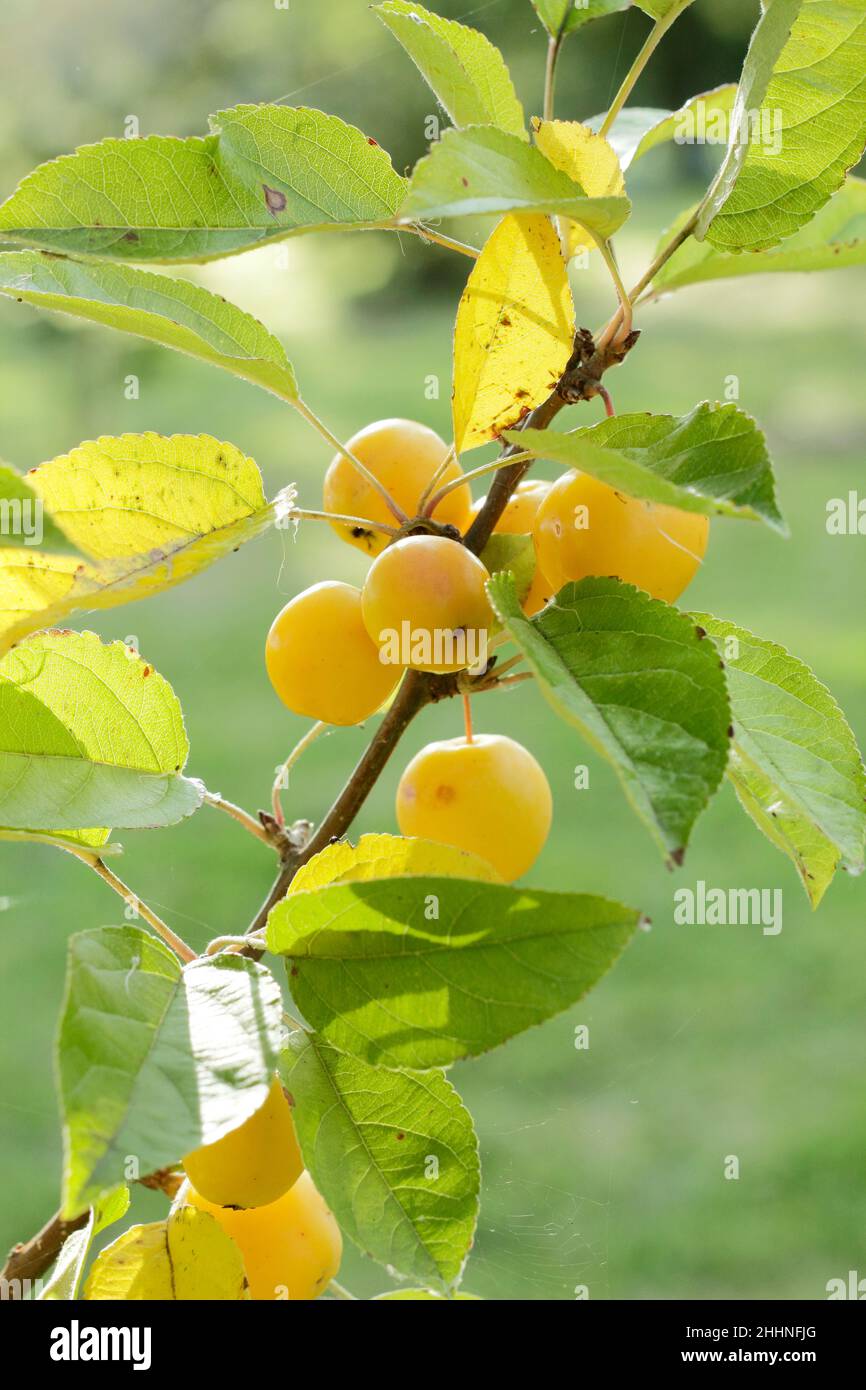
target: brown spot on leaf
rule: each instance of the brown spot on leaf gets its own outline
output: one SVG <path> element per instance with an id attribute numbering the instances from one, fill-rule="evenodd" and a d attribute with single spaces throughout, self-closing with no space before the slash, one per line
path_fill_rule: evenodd
<path id="1" fill-rule="evenodd" d="M 463 186 L 468 188 L 469 184 L 468 179 L 465 177 L 461 177 L 461 182 Z"/>
<path id="2" fill-rule="evenodd" d="M 264 198 L 269 212 L 273 215 L 284 210 L 287 204 L 287 199 L 285 194 L 263 183 Z"/>
<path id="3" fill-rule="evenodd" d="M 455 788 L 449 784 L 440 784 L 436 789 L 436 800 L 447 804 L 452 802 L 455 798 L 456 794 Z"/>
<path id="4" fill-rule="evenodd" d="M 371 146 L 378 147 L 378 143 L 375 139 L 371 137 L 367 137 L 367 143 Z"/>
<path id="5" fill-rule="evenodd" d="M 143 679 L 147 679 L 152 673 L 152 667 L 146 666 L 143 671 L 142 675 Z"/>
<path id="6" fill-rule="evenodd" d="M 733 739 L 735 734 L 734 726 L 730 725 L 727 730 L 727 735 L 729 739 Z"/>
<path id="7" fill-rule="evenodd" d="M 500 323 L 504 326 L 508 327 L 512 326 L 512 321 L 509 315 L 503 312 L 500 319 Z"/>
<path id="8" fill-rule="evenodd" d="M 398 1132 L 395 1137 L 399 1142 L 405 1139 L 405 1132 Z"/>
<path id="9" fill-rule="evenodd" d="M 293 964 L 291 968 L 290 973 L 291 977 L 296 977 L 299 973 L 299 969 L 297 965 Z"/>
<path id="10" fill-rule="evenodd" d="M 122 240 L 129 243 L 137 243 L 140 239 L 139 233 L 131 229 L 124 233 Z"/>
<path id="11" fill-rule="evenodd" d="M 700 626 L 696 626 L 695 630 L 697 635 L 699 639 L 704 639 L 707 635 L 707 631 Z"/>
<path id="12" fill-rule="evenodd" d="M 685 851 L 685 847 L 681 847 L 671 852 L 671 860 L 677 867 L 681 867 L 684 861 Z"/>

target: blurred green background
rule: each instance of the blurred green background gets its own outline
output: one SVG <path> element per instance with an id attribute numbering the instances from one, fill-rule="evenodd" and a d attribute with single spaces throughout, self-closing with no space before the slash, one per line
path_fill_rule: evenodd
<path id="1" fill-rule="evenodd" d="M 465 1287 L 490 1298 L 569 1299 L 584 1284 L 593 1298 L 823 1298 L 826 1280 L 866 1267 L 863 885 L 841 876 L 814 917 L 791 867 L 753 828 L 726 787 L 699 823 L 684 869 L 670 876 L 607 769 L 526 685 L 507 695 L 479 698 L 476 724 L 520 737 L 545 765 L 556 799 L 556 827 L 529 880 L 539 886 L 607 892 L 641 907 L 654 922 L 586 1002 L 502 1050 L 452 1072 L 476 1119 L 483 1149 L 484 1205 Z M 863 537 L 827 537 L 825 503 L 863 485 L 865 321 L 852 312 L 866 272 L 766 278 L 686 290 L 640 315 L 644 341 L 610 384 L 619 410 L 684 411 L 738 379 L 741 404 L 767 428 L 791 541 L 748 522 L 715 522 L 707 560 L 687 600 L 783 642 L 814 666 L 866 741 L 866 662 L 860 618 L 866 568 Z M 434 102 L 409 61 L 361 0 L 292 0 L 287 12 L 264 0 L 214 0 L 196 4 L 6 0 L 0 62 L 0 142 L 3 197 L 36 162 L 113 132 L 135 114 L 143 133 L 199 133 L 209 111 L 244 101 L 285 99 L 339 113 L 379 139 L 402 169 L 420 155 Z M 309 402 L 342 437 L 382 415 L 414 416 L 449 434 L 451 325 L 469 262 L 412 239 L 375 234 L 302 239 L 189 273 L 262 317 L 284 339 Z M 259 390 L 190 360 L 4 301 L 0 305 L 1 455 L 25 469 L 104 432 L 207 432 L 236 443 L 259 461 L 271 491 L 293 479 L 315 507 L 328 452 L 291 410 Z M 108 638 L 133 636 L 182 698 L 192 745 L 191 772 L 250 809 L 266 804 L 273 770 L 306 727 L 281 709 L 265 678 L 261 645 L 276 610 L 304 585 L 329 576 L 360 580 L 365 562 L 317 522 L 296 536 L 274 533 L 162 599 L 82 620 Z M 43 849 L 0 846 L 0 1248 L 30 1234 L 55 1207 L 61 1166 L 51 1044 L 63 988 L 65 941 L 75 930 L 122 921 L 120 904 L 79 864 Z M 246 926 L 270 883 L 269 854 L 228 820 L 207 810 L 174 831 L 126 836 L 122 876 L 195 945 Z M 666 39 L 636 101 L 671 108 L 688 95 L 737 76 L 757 0 L 698 1 Z M 627 280 L 638 278 L 663 227 L 700 192 L 709 172 L 706 151 L 670 147 L 648 156 L 629 184 L 637 212 L 618 242 Z M 590 26 L 564 50 L 557 115 L 584 118 L 606 107 L 649 26 L 633 11 Z M 701 879 L 712 885 L 784 889 L 784 931 L 773 939 L 754 927 L 674 927 L 673 890 Z M 529 112 L 539 109 L 545 42 L 529 0 L 441 4 L 440 12 L 475 23 L 504 48 Z M 296 771 L 287 800 L 291 814 L 320 817 L 368 737 L 357 729 L 320 740 Z M 457 705 L 424 713 L 364 810 L 357 829 L 394 830 L 393 791 L 400 766 L 424 741 L 460 731 Z M 611 289 L 598 265 L 573 275 L 579 321 L 595 326 L 611 311 Z M 342 1279 L 360 1295 L 387 1288 L 388 1276 L 350 1249 Z M 140 1192 L 133 1211 L 145 1220 L 161 1212 L 161 1198 Z M 573 790 L 573 769 L 590 765 L 590 790 Z M 575 1027 L 589 1024 L 590 1050 L 574 1050 Z M 726 1155 L 739 1157 L 740 1180 L 724 1180 Z M 139 377 L 140 399 L 125 399 L 128 375 Z"/>

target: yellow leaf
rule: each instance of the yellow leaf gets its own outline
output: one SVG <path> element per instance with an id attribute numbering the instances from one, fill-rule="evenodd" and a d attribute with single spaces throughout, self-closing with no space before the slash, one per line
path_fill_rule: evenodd
<path id="1" fill-rule="evenodd" d="M 24 546 L 0 551 L 0 654 L 32 630 L 56 625 L 77 609 L 104 609 L 140 599 L 183 582 L 287 514 L 296 494 L 289 487 L 267 504 L 257 464 L 234 446 L 206 436 L 161 436 L 150 433 L 94 440 L 30 472 L 26 479 L 64 533 L 90 558 L 86 563 L 70 556 L 28 551 Z"/>
<path id="2" fill-rule="evenodd" d="M 33 615 L 62 605 L 76 585 L 76 576 L 87 569 L 76 556 L 54 555 L 20 546 L 0 550 L 0 633 L 21 628 L 20 635 L 33 629 L 28 625 Z"/>
<path id="3" fill-rule="evenodd" d="M 545 400 L 556 384 L 572 351 L 574 330 L 574 308 L 557 232 L 546 215 L 506 215 L 493 232 L 476 262 L 459 305 L 455 329 L 453 409 L 455 445 L 458 453 L 484 444 L 518 422 L 526 412 Z"/>
<path id="4" fill-rule="evenodd" d="M 591 197 L 622 196 L 625 190 L 624 177 L 617 154 L 606 139 L 579 122 L 551 121 L 546 122 L 533 117 L 533 127 L 536 145 L 555 167 L 580 183 L 587 195 Z M 569 252 L 572 256 L 582 249 L 592 249 L 597 243 L 575 223 L 570 223 Z"/>
<path id="5" fill-rule="evenodd" d="M 212 1216 L 192 1207 L 176 1207 L 165 1221 L 133 1226 L 100 1253 L 94 1263 L 84 1290 L 85 1300 L 164 1301 L 237 1301 L 249 1298 L 246 1278 L 240 1250 Z"/>
<path id="6" fill-rule="evenodd" d="M 312 859 L 297 872 L 290 889 L 290 893 L 320 889 L 332 883 L 412 876 L 455 877 L 502 883 L 501 877 L 488 862 L 469 852 L 424 840 L 384 834 L 368 834 L 360 837 L 356 847 L 344 841 L 329 846 Z"/>

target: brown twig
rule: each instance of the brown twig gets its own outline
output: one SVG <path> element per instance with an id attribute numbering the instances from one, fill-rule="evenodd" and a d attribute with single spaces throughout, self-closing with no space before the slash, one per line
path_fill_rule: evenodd
<path id="1" fill-rule="evenodd" d="M 88 1209 L 70 1221 L 62 1219 L 60 1212 L 56 1213 L 37 1234 L 27 1241 L 13 1246 L 0 1273 L 0 1288 L 17 1287 L 26 1281 L 35 1281 L 50 1268 L 68 1236 L 85 1225 L 89 1217 Z"/>

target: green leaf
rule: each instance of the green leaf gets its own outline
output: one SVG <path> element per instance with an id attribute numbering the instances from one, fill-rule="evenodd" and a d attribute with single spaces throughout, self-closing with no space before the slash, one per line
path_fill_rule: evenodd
<path id="1" fill-rule="evenodd" d="M 129 1189 L 123 1184 L 106 1195 L 104 1199 L 90 1210 L 86 1225 L 70 1234 L 64 1243 L 51 1276 L 40 1292 L 39 1299 L 44 1301 L 77 1300 L 83 1272 L 93 1241 L 98 1234 L 123 1218 L 130 1205 Z"/>
<path id="2" fill-rule="evenodd" d="M 146 598 L 185 581 L 270 527 L 282 524 L 291 511 L 296 491 L 288 486 L 270 504 L 265 499 L 261 475 L 254 461 L 232 445 L 207 436 L 161 436 L 151 433 L 92 440 L 30 472 L 26 480 L 68 537 L 93 560 L 81 563 L 77 557 L 20 549 L 0 550 L 0 653 L 36 629 L 55 626 L 77 610 L 105 609 Z"/>
<path id="3" fill-rule="evenodd" d="M 805 227 L 778 246 L 755 252 L 725 252 L 708 243 L 688 239 L 656 275 L 651 288 L 653 297 L 691 284 L 734 277 L 768 273 L 805 272 L 845 268 L 866 263 L 866 181 L 850 175 L 844 185 Z M 687 212 L 680 217 L 658 245 L 660 251 L 693 215 Z"/>
<path id="4" fill-rule="evenodd" d="M 502 882 L 501 877 L 488 861 L 468 851 L 416 837 L 404 837 L 387 834 L 368 833 L 361 836 L 355 846 L 343 839 L 328 845 L 299 868 L 288 890 L 289 894 L 317 889 L 338 881 L 342 882 L 397 877 L 453 877 L 479 879 L 490 882 Z"/>
<path id="5" fill-rule="evenodd" d="M 268 969 L 239 955 L 221 954 L 182 966 L 170 950 L 148 933 L 133 927 L 108 927 L 81 933 L 70 938 L 66 992 L 58 1040 L 59 1085 L 64 1128 L 63 1212 L 72 1217 L 127 1175 L 128 1165 L 142 1176 L 176 1162 L 199 1145 L 213 1143 L 250 1117 L 267 1100 L 283 1039 L 281 994 Z"/>
<path id="6" fill-rule="evenodd" d="M 478 1146 L 471 1118 L 453 1087 L 441 1072 L 386 1071 L 339 1051 L 320 1036 L 294 1033 L 281 1062 L 282 1079 L 294 1098 L 296 1124 L 304 1159 L 341 1228 L 364 1252 L 402 1274 L 442 1289 L 450 1289 L 459 1278 L 472 1242 L 478 1213 L 480 1178 Z"/>
<path id="7" fill-rule="evenodd" d="M 576 726 L 598 752 L 612 764 L 633 807 L 670 860 L 681 862 L 694 822 L 721 782 L 728 756 L 730 712 L 723 671 L 716 651 L 685 614 L 616 579 L 590 578 L 564 586 L 552 604 L 530 621 L 522 613 L 509 576 L 496 576 L 487 586 L 495 612 L 526 657 L 545 698 L 562 718 Z"/>
<path id="8" fill-rule="evenodd" d="M 689 6 L 694 0 L 635 0 L 637 7 L 641 9 L 649 16 L 657 21 L 661 20 L 669 16 L 675 10 L 681 11 Z"/>
<path id="9" fill-rule="evenodd" d="M 656 416 L 643 413 L 613 417 L 593 426 L 566 433 L 539 430 L 505 431 L 502 438 L 538 456 L 587 473 L 627 495 L 709 516 L 717 514 L 761 520 L 784 535 L 788 531 L 777 509 L 772 471 L 764 437 L 752 418 L 732 403 L 721 405 L 703 402 L 684 417 Z"/>
<path id="10" fill-rule="evenodd" d="M 527 139 L 524 113 L 501 53 L 483 34 L 456 21 L 444 18 L 406 0 L 386 0 L 373 6 L 382 21 L 400 41 L 445 109 L 455 126 L 490 124 Z"/>
<path id="11" fill-rule="evenodd" d="M 814 908 L 818 905 L 839 864 L 855 875 L 863 872 L 866 835 L 866 772 L 852 732 L 836 702 L 808 667 L 777 644 L 761 638 L 734 624 L 703 614 L 691 615 L 710 635 L 726 663 L 734 726 L 734 741 L 728 775 L 744 808 L 768 838 L 794 862 Z"/>
<path id="12" fill-rule="evenodd" d="M 551 36 L 556 37 L 573 32 L 588 22 L 627 9 L 632 0 L 532 0 L 533 6 Z"/>
<path id="13" fill-rule="evenodd" d="M 627 107 L 622 110 L 606 138 L 617 154 L 623 171 L 659 145 L 672 141 L 678 144 L 728 144 L 729 118 L 737 92 L 737 84 L 728 84 L 691 98 L 674 112 L 656 108 Z M 604 119 L 602 114 L 587 122 L 596 131 Z"/>
<path id="14" fill-rule="evenodd" d="M 702 207 L 695 235 L 722 249 L 755 251 L 772 246 L 804 227 L 843 183 L 846 172 L 859 161 L 866 139 L 866 14 L 862 0 L 774 0 L 764 10 L 749 49 L 732 118 L 731 142 L 723 165 Z"/>
<path id="15" fill-rule="evenodd" d="M 205 261 L 307 231 L 379 225 L 392 218 L 404 194 L 405 181 L 396 174 L 386 153 L 363 133 L 334 116 L 310 109 L 267 104 L 239 106 L 211 117 L 211 135 L 185 139 L 152 135 L 134 140 L 110 138 L 38 167 L 0 207 L 0 238 L 73 255 L 121 260 L 173 262 Z"/>
<path id="16" fill-rule="evenodd" d="M 401 222 L 515 211 L 564 214 L 607 239 L 626 221 L 631 205 L 626 197 L 588 198 L 579 184 L 554 167 L 535 147 L 516 136 L 494 128 L 478 126 L 464 131 L 450 130 L 414 168 L 407 198 L 398 215 Z"/>
<path id="17" fill-rule="evenodd" d="M 95 634 L 53 631 L 27 639 L 0 660 L 0 828 L 47 833 L 97 827 L 142 828 L 172 824 L 196 811 L 204 798 L 201 784 L 180 775 L 189 751 L 179 701 L 169 685 L 137 653 L 117 642 L 105 646 Z M 90 837 L 99 844 L 109 831 L 101 829 Z"/>
<path id="18" fill-rule="evenodd" d="M 518 599 L 522 603 L 528 595 L 536 569 L 536 558 L 532 535 L 519 535 L 504 533 L 493 533 L 479 556 L 490 574 L 507 571 L 514 577 Z"/>
<path id="19" fill-rule="evenodd" d="M 297 382 L 282 345 L 251 315 L 195 284 L 124 265 L 84 263 L 36 251 L 0 253 L 0 295 L 128 332 L 221 367 L 291 402 L 298 399 Z"/>
<path id="20" fill-rule="evenodd" d="M 299 1008 L 328 1042 L 374 1065 L 421 1067 L 446 1066 L 461 1058 L 478 1055 L 571 1006 L 596 984 L 624 949 L 637 924 L 637 913 L 617 903 L 586 895 L 551 893 L 456 878 L 415 877 L 334 884 L 318 891 L 292 894 L 272 910 L 267 929 L 268 950 L 291 958 L 290 984 Z"/>

